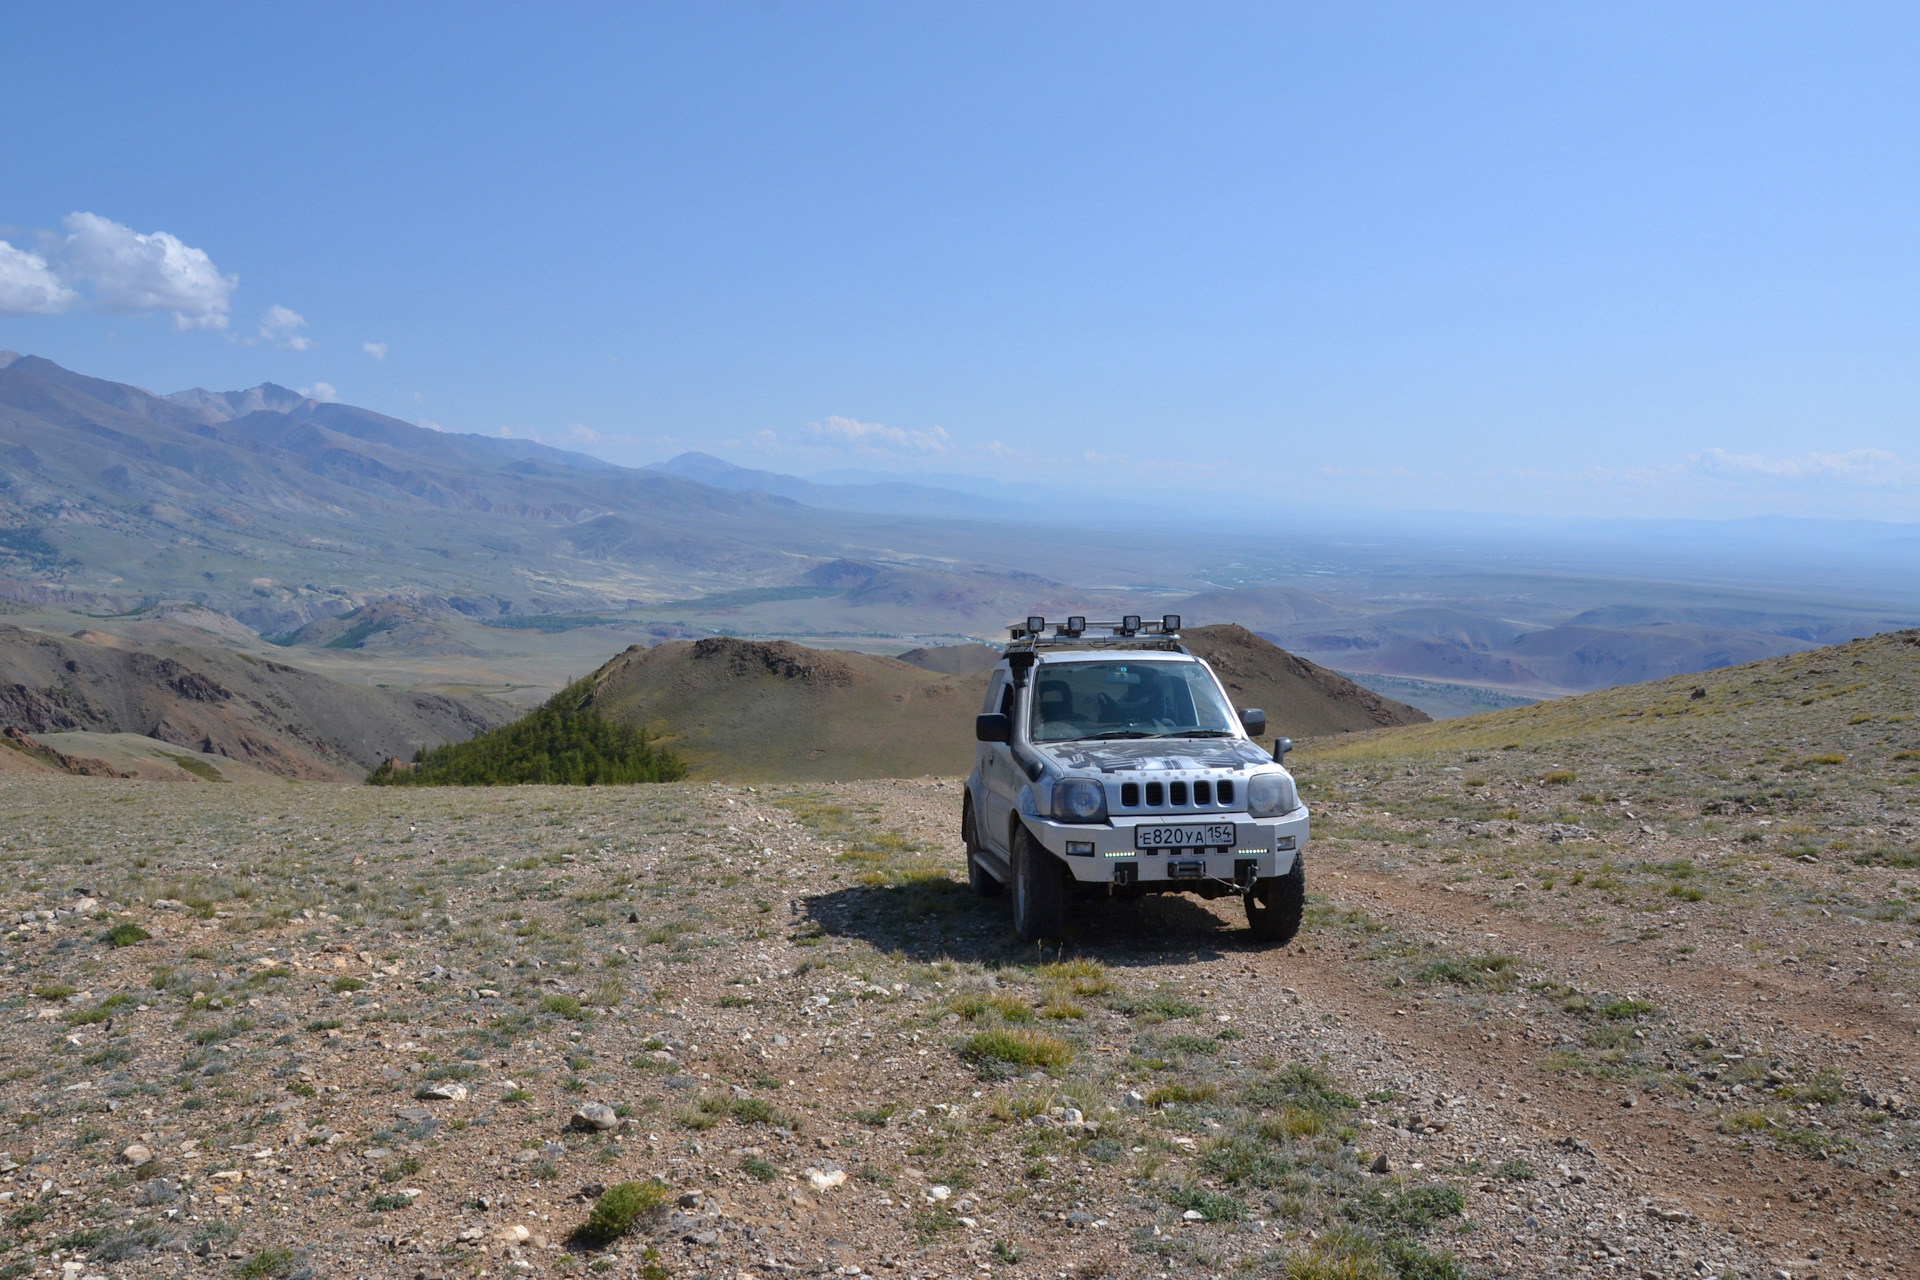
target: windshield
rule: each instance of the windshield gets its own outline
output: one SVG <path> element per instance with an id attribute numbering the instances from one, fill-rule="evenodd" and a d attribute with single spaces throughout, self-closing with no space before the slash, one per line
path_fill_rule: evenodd
<path id="1" fill-rule="evenodd" d="M 1045 665 L 1038 670 L 1030 727 L 1030 740 L 1044 742 L 1082 739 L 1208 736 L 1237 736 L 1237 721 L 1205 667 L 1197 661 L 1167 662 L 1086 661 Z"/>

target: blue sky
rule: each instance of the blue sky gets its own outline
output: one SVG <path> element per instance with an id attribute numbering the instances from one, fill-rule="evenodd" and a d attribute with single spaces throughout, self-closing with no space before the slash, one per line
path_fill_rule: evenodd
<path id="1" fill-rule="evenodd" d="M 531 436 L 638 463 L 694 447 L 769 468 L 951 471 L 1242 503 L 1555 514 L 1920 516 L 1920 76 L 1920 10 L 1896 5 L 862 5 L 722 3 L 668 6 L 45 6 L 12 12 L 0 54 L 0 111 L 10 124 L 0 201 L 0 345 L 162 391 L 275 381 L 450 429 Z"/>

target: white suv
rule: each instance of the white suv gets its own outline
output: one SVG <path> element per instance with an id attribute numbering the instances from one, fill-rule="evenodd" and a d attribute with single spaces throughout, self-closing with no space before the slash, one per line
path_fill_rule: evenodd
<path id="1" fill-rule="evenodd" d="M 1262 940 L 1285 944 L 1297 933 L 1304 909 L 1304 854 L 1310 817 L 1282 760 L 1292 742 L 1282 737 L 1271 755 L 1251 738 L 1266 731 L 1262 710 L 1235 710 L 1211 669 L 1178 641 L 1180 618 L 1171 614 L 1154 622 L 1131 615 L 1114 624 L 1073 617 L 1049 632 L 1044 618 L 1032 617 L 1012 630 L 1012 640 L 993 673 L 976 729 L 976 765 L 967 782 L 962 821 L 972 887 L 988 897 L 1011 885 L 1015 928 L 1024 941 L 1058 935 L 1068 896 L 1133 898 L 1149 892 L 1192 892 L 1206 898 L 1242 895 L 1251 929 Z"/>

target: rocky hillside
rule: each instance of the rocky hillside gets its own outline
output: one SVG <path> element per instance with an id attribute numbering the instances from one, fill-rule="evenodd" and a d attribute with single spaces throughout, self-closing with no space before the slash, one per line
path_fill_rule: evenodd
<path id="1" fill-rule="evenodd" d="M 297 668 L 225 650 L 175 645 L 132 648 L 106 643 L 95 632 L 69 638 L 0 625 L 0 726 L 37 736 L 76 733 L 137 735 L 206 755 L 230 759 L 282 778 L 326 781 L 357 780 L 389 754 L 410 757 L 418 746 L 462 740 L 509 719 L 509 710 L 484 700 L 399 692 L 339 682 Z"/>

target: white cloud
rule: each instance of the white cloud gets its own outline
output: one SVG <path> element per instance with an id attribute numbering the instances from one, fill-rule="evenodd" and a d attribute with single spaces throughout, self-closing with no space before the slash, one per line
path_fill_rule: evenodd
<path id="1" fill-rule="evenodd" d="M 305 351 L 319 345 L 299 332 L 308 326 L 303 317 L 286 307 L 276 304 L 265 313 L 259 324 L 259 336 L 284 350 Z"/>
<path id="2" fill-rule="evenodd" d="M 18 315 L 33 314 L 54 314 L 68 310 L 78 303 L 79 295 L 57 277 L 43 257 L 16 248 L 6 241 L 0 239 L 0 314 Z"/>
<path id="3" fill-rule="evenodd" d="M 319 401 L 331 403 L 338 401 L 338 392 L 334 386 L 324 381 L 317 381 L 310 386 L 297 388 L 298 393 L 305 397 Z"/>
<path id="4" fill-rule="evenodd" d="M 600 433 L 591 428 L 579 423 L 569 424 L 566 434 L 566 438 L 575 442 L 588 443 L 598 442 L 603 438 Z"/>
<path id="5" fill-rule="evenodd" d="M 387 343 L 367 341 L 361 344 L 362 351 L 369 356 L 377 361 L 384 361 L 389 351 L 389 347 Z"/>
<path id="6" fill-rule="evenodd" d="M 952 440 L 948 432 L 937 425 L 924 430 L 889 427 L 878 423 L 864 423 L 852 418 L 831 415 L 824 423 L 809 423 L 809 431 L 819 442 L 863 453 L 926 455 L 944 454 L 951 450 Z"/>
<path id="7" fill-rule="evenodd" d="M 171 311 L 175 329 L 226 328 L 231 297 L 239 278 L 220 274 L 206 253 L 161 230 L 147 235 L 92 213 L 76 212 L 63 220 L 69 236 L 55 243 L 49 260 L 63 282 L 86 285 L 92 309 L 112 313 Z"/>
<path id="8" fill-rule="evenodd" d="M 1874 487 L 1901 487 L 1920 484 L 1920 464 L 1903 460 L 1899 455 L 1881 449 L 1861 448 L 1839 453 L 1814 452 L 1796 456 L 1777 457 L 1755 454 L 1740 454 L 1715 448 L 1688 457 L 1688 469 L 1696 473 L 1731 480 L 1818 481 Z"/>
<path id="9" fill-rule="evenodd" d="M 431 430 L 444 433 L 446 429 L 440 424 L 434 421 L 422 419 L 416 425 Z"/>

